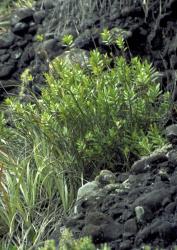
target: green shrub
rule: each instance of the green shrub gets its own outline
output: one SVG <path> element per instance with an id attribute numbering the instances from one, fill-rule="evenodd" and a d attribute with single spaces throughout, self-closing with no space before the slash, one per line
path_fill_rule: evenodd
<path id="1" fill-rule="evenodd" d="M 130 64 L 127 63 L 125 58 L 121 57 L 115 58 L 115 67 L 111 68 L 109 64 L 110 60 L 106 55 L 102 55 L 96 50 L 90 53 L 89 73 L 78 65 L 69 66 L 63 60 L 55 59 L 52 63 L 52 69 L 50 73 L 46 74 L 47 87 L 43 90 L 41 99 L 33 102 L 32 104 L 22 104 L 18 101 L 11 101 L 13 119 L 15 122 L 15 127 L 33 144 L 37 135 L 45 141 L 49 148 L 51 148 L 55 158 L 65 166 L 62 170 L 67 171 L 67 177 L 71 171 L 75 176 L 85 168 L 96 166 L 96 168 L 114 168 L 116 152 L 124 156 L 123 166 L 127 166 L 131 159 L 131 152 L 138 157 L 149 153 L 156 148 L 164 144 L 164 140 L 161 135 L 163 117 L 165 117 L 169 106 L 168 101 L 168 93 L 161 95 L 160 86 L 157 82 L 158 74 L 152 66 L 146 61 L 142 62 L 138 57 L 132 58 Z"/>

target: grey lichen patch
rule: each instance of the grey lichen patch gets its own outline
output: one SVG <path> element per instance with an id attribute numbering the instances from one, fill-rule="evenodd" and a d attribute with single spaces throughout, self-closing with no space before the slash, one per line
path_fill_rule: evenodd
<path id="1" fill-rule="evenodd" d="M 104 187 L 104 191 L 105 190 L 108 192 L 116 192 L 122 188 L 122 185 L 117 183 L 115 184 L 109 184 Z"/>
<path id="2" fill-rule="evenodd" d="M 90 198 L 99 199 L 100 197 L 104 197 L 108 192 L 118 189 L 120 187 L 118 183 L 116 183 L 117 179 L 115 175 L 111 171 L 107 170 L 102 170 L 98 176 L 96 177 L 94 181 L 86 183 L 86 184 L 79 188 L 77 196 L 76 203 L 74 208 L 74 212 L 75 214 L 77 213 L 77 209 L 78 203 L 79 202 L 82 200 L 86 200 Z"/>
<path id="3" fill-rule="evenodd" d="M 145 212 L 143 207 L 141 206 L 137 206 L 136 208 L 135 206 L 135 211 L 137 222 L 141 222 L 143 218 Z"/>
<path id="4" fill-rule="evenodd" d="M 131 169 L 131 173 L 137 174 L 141 173 L 145 173 L 149 171 L 150 171 L 151 167 L 151 162 L 157 161 L 159 159 L 164 160 L 164 161 L 168 159 L 168 153 L 171 148 L 172 150 L 172 146 L 168 144 L 167 144 L 162 147 L 155 150 L 154 151 L 154 152 L 147 156 L 141 157 L 141 159 L 137 161 L 132 165 Z"/>
<path id="5" fill-rule="evenodd" d="M 113 173 L 109 170 L 102 170 L 99 175 L 100 176 L 98 176 L 94 179 L 100 183 L 100 185 L 104 186 L 110 184 L 115 184 L 117 182 L 117 178 L 114 173 Z"/>
<path id="6" fill-rule="evenodd" d="M 56 58 L 52 60 L 49 66 L 52 70 L 52 68 L 57 61 L 61 61 L 60 60 L 69 67 L 71 67 L 75 65 L 75 64 L 79 64 L 81 68 L 88 67 L 89 59 L 89 53 L 86 51 L 82 49 L 74 48 L 69 49 L 71 50 L 66 51 L 61 55 L 57 56 Z"/>
<path id="7" fill-rule="evenodd" d="M 86 183 L 86 184 L 79 188 L 77 196 L 77 200 L 83 199 L 84 198 L 88 198 L 92 196 L 99 196 L 102 191 L 102 187 L 103 188 L 107 186 L 108 186 L 115 189 L 116 188 L 120 186 L 118 185 L 116 185 L 117 178 L 116 177 L 111 171 L 107 170 L 102 170 L 98 176 L 96 177 L 94 181 Z"/>
<path id="8" fill-rule="evenodd" d="M 91 181 L 93 182 L 89 182 L 84 185 L 83 186 L 79 188 L 77 196 L 77 201 L 81 199 L 87 198 L 91 196 L 95 196 L 99 193 L 98 192 L 100 189 L 98 181 Z"/>
<path id="9" fill-rule="evenodd" d="M 173 145 L 177 145 L 177 124 L 173 124 L 173 125 L 168 126 L 166 129 L 165 133 L 168 141 Z"/>
<path id="10" fill-rule="evenodd" d="M 168 144 L 165 144 L 164 146 L 155 150 L 154 150 L 152 154 L 149 154 L 151 155 L 147 157 L 154 156 L 164 153 L 162 154 L 167 154 L 170 149 L 172 149 L 172 145 Z"/>
<path id="11" fill-rule="evenodd" d="M 131 38 L 132 33 L 131 31 L 123 29 L 116 27 L 114 29 L 113 27 L 110 31 L 110 34 L 113 41 L 114 41 L 120 36 L 121 36 L 125 39 L 129 38 L 130 36 Z"/>

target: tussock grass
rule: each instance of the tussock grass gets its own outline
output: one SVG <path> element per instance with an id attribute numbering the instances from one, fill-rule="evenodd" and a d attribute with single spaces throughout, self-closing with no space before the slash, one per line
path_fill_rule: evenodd
<path id="1" fill-rule="evenodd" d="M 57 18 L 57 26 L 55 31 L 56 35 L 61 36 L 63 36 L 66 30 L 67 31 L 70 27 L 75 27 L 75 33 L 79 33 L 85 29 L 84 24 L 86 20 L 92 20 L 96 16 L 100 17 L 106 14 L 108 18 L 110 14 L 111 10 L 113 7 L 117 8 L 118 12 L 123 6 L 131 5 L 135 1 L 131 0 L 120 1 L 114 0 L 77 0 L 79 1 L 71 0 L 57 0 L 56 6 L 54 10 L 53 17 L 50 24 L 49 25 L 49 30 L 52 28 L 54 19 Z"/>
<path id="2" fill-rule="evenodd" d="M 61 210 L 61 200 L 58 194 L 57 186 L 54 180 L 60 185 L 60 180 L 50 169 L 51 163 L 47 152 L 42 151 L 41 146 L 41 142 L 36 142 L 36 145 L 31 153 L 32 154 L 26 153 L 28 156 L 18 154 L 18 156 L 11 155 L 10 152 L 5 153 L 1 150 L 0 154 L 1 170 L 1 183 L 0 187 L 1 191 L 0 208 L 1 235 L 3 232 L 3 243 L 7 248 L 2 249 L 8 249 L 9 244 L 13 244 L 15 246 L 20 246 L 20 249 L 31 249 L 28 247 L 36 246 L 44 239 L 46 239 L 60 219 L 63 212 L 63 207 Z M 4 225 L 5 229 L 1 227 Z"/>
<path id="3" fill-rule="evenodd" d="M 98 17 L 99 18 L 103 18 L 109 19 L 109 17 L 113 15 L 112 9 L 116 10 L 114 14 L 118 13 L 125 7 L 130 7 L 137 3 L 141 5 L 145 15 L 145 20 L 147 17 L 149 9 L 153 6 L 154 2 L 153 0 L 86 0 L 88 1 L 82 0 L 57 0 L 56 5 L 54 9 L 53 15 L 52 15 L 49 23 L 48 30 L 53 32 L 54 30 L 56 36 L 61 37 L 67 33 L 72 32 L 76 34 L 82 33 L 85 29 L 84 25 L 89 19 L 89 22 L 93 20 Z M 159 6 L 156 7 L 159 8 L 159 14 L 162 14 L 162 9 L 165 3 L 159 0 Z M 93 26 L 94 21 L 89 25 Z"/>

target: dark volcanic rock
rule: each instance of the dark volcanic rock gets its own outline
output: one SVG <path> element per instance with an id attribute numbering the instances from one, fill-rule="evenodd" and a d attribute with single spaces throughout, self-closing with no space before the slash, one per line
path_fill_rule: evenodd
<path id="1" fill-rule="evenodd" d="M 29 8 L 22 8 L 17 10 L 16 10 L 14 14 L 12 15 L 11 20 L 11 25 L 14 26 L 18 24 L 19 23 L 28 23 L 33 20 L 33 18 L 34 10 L 33 10 Z"/>
<path id="2" fill-rule="evenodd" d="M 35 58 L 35 52 L 33 47 L 29 44 L 25 49 L 23 53 L 19 62 L 19 66 L 22 67 L 26 66 L 25 65 L 27 66 L 31 61 L 32 60 Z"/>
<path id="3" fill-rule="evenodd" d="M 150 192 L 149 192 L 146 194 L 142 195 L 135 201 L 133 205 L 134 207 L 141 206 L 146 207 L 148 209 L 152 211 L 150 212 L 155 212 L 157 210 L 161 207 L 163 202 L 166 197 L 170 197 L 170 192 L 164 188 L 160 189 L 154 190 Z"/>
<path id="4" fill-rule="evenodd" d="M 44 10 L 45 9 L 51 9 L 55 7 L 56 3 L 56 1 L 46 0 L 44 0 L 43 3 Z"/>
<path id="5" fill-rule="evenodd" d="M 174 125 L 168 126 L 166 129 L 166 136 L 169 142 L 173 144 L 173 145 L 177 145 L 177 126 L 175 123 Z"/>
<path id="6" fill-rule="evenodd" d="M 121 250 L 128 250 L 132 248 L 132 242 L 129 240 L 125 240 L 124 242 L 120 243 L 119 248 Z M 113 249 L 118 249 L 118 247 L 115 248 L 115 246 L 113 246 Z"/>
<path id="7" fill-rule="evenodd" d="M 129 219 L 129 221 L 128 219 L 124 225 L 124 232 L 127 233 L 134 235 L 137 233 L 138 227 L 137 229 L 137 224 L 135 219 Z"/>
<path id="8" fill-rule="evenodd" d="M 177 243 L 177 215 L 176 210 L 177 204 L 176 193 L 177 195 L 176 179 L 177 169 L 176 158 L 170 157 L 170 153 L 175 151 L 169 146 L 135 163 L 132 167 L 132 171 L 128 175 L 119 173 L 119 178 L 113 182 L 115 184 L 104 183 L 100 191 L 93 196 L 90 193 L 79 201 L 78 208 L 70 217 L 63 219 L 62 224 L 72 231 L 75 237 L 89 235 L 91 235 L 93 240 L 96 245 L 107 242 L 112 250 L 129 249 L 137 250 L 142 248 L 144 244 L 149 244 L 153 250 L 156 245 L 164 249 L 171 249 L 171 246 Z M 152 166 L 144 171 L 138 171 L 145 166 L 144 161 Z M 101 174 L 95 179 L 99 185 Z M 171 165 L 175 166 L 173 171 L 170 172 Z M 134 168 L 140 165 L 142 167 Z M 113 190 L 108 193 L 107 190 Z M 124 179 L 126 175 L 128 178 Z"/>
<path id="9" fill-rule="evenodd" d="M 7 48 L 9 48 L 13 43 L 15 39 L 15 37 L 13 33 L 11 32 L 9 32 L 9 33 L 1 35 L 0 38 L 0 50 Z"/>
<path id="10" fill-rule="evenodd" d="M 16 64 L 13 62 L 10 63 L 0 64 L 0 79 L 9 78 L 10 78 L 10 77 L 15 70 L 16 68 Z M 3 87 L 5 87 L 4 85 Z"/>
<path id="11" fill-rule="evenodd" d="M 27 23 L 19 22 L 16 24 L 15 24 L 13 28 L 12 29 L 12 30 L 14 33 L 15 34 L 21 35 L 25 34 L 25 31 L 26 33 L 29 27 L 29 25 Z"/>
<path id="12" fill-rule="evenodd" d="M 51 39 L 44 41 L 43 45 L 42 43 L 42 48 L 46 51 L 48 56 L 50 59 L 54 58 L 59 55 L 62 54 L 63 50 L 64 52 L 65 47 L 66 46 L 64 46 L 60 43 L 59 43 L 58 39 L 54 38 L 55 39 Z"/>
<path id="13" fill-rule="evenodd" d="M 176 240 L 177 236 L 177 227 L 176 223 L 171 223 L 167 221 L 163 220 L 162 220 L 153 221 L 155 222 L 148 226 L 147 226 L 137 234 L 135 241 L 139 245 L 143 242 L 153 241 L 156 238 L 166 239 L 166 243 L 165 245 L 174 240 Z"/>
<path id="14" fill-rule="evenodd" d="M 99 243 L 105 242 L 105 240 L 108 242 L 115 240 L 121 236 L 123 232 L 123 229 L 121 224 L 119 223 L 115 223 L 111 218 L 104 214 L 96 212 L 91 212 L 93 213 L 89 213 L 85 220 L 85 225 L 82 231 L 84 236 L 85 235 L 92 236 L 94 243 L 98 244 Z"/>
<path id="15" fill-rule="evenodd" d="M 44 20 L 46 12 L 45 10 L 39 10 L 41 11 L 37 11 L 33 14 L 33 18 L 36 24 L 38 24 L 42 23 L 43 19 Z"/>
<path id="16" fill-rule="evenodd" d="M 0 57 L 0 61 L 3 63 L 7 61 L 9 59 L 10 55 L 11 54 L 5 54 Z"/>

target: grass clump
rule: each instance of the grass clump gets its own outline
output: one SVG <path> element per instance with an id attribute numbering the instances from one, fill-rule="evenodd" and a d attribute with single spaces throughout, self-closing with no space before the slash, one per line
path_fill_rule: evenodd
<path id="1" fill-rule="evenodd" d="M 1 174 L 0 178 L 1 183 L 0 188 L 1 192 L 0 207 L 0 228 L 1 242 L 3 245 L 2 249 L 10 249 L 9 244 L 19 247 L 18 249 L 29 249 L 29 246 L 34 246 L 47 237 L 54 227 L 55 223 L 59 220 L 62 213 L 60 199 L 57 194 L 58 192 L 57 188 L 53 186 L 53 181 L 57 176 L 54 177 L 54 172 L 52 175 L 49 166 L 51 163 L 45 150 L 45 155 L 43 155 L 41 150 L 39 154 L 38 148 L 34 148 L 33 154 L 26 156 L 23 153 L 17 157 L 10 153 L 11 152 L 6 153 L 1 150 Z"/>
<path id="2" fill-rule="evenodd" d="M 8 14 L 10 14 L 12 11 L 13 10 L 17 8 L 32 8 L 36 2 L 38 0 L 26 0 L 28 1 L 22 0 L 1 0 L 0 5 L 0 16 L 3 15 L 1 16 Z"/>
<path id="3" fill-rule="evenodd" d="M 4 10 L 6 12 L 8 12 L 8 10 L 12 5 L 14 1 L 12 0 L 2 0 L 0 4 L 0 14 L 3 14 Z"/>
<path id="4" fill-rule="evenodd" d="M 7 10 L 7 9 L 11 7 L 22 8 L 32 8 L 34 4 L 37 0 L 26 0 L 28 1 L 22 0 L 2 0 L 0 4 L 0 8 Z"/>
<path id="5" fill-rule="evenodd" d="M 133 155 L 134 159 L 151 152 L 155 149 L 164 145 L 165 141 L 162 135 L 162 121 L 168 110 L 168 93 L 162 95 L 158 81 L 158 74 L 148 61 L 143 61 L 137 57 L 131 59 L 129 64 L 123 56 L 117 57 L 113 61 L 106 55 L 101 55 L 97 49 L 90 53 L 88 67 L 82 67 L 78 64 L 69 65 L 63 60 L 57 58 L 51 62 L 50 72 L 46 74 L 46 86 L 42 91 L 42 98 L 36 99 L 33 95 L 31 102 L 27 103 L 15 98 L 6 99 L 6 113 L 2 114 L 0 118 L 1 133 L 0 150 L 0 162 L 1 166 L 0 183 L 1 192 L 0 205 L 0 217 L 6 228 L 3 240 L 8 248 L 9 244 L 16 246 L 21 246 L 25 249 L 36 246 L 48 236 L 63 213 L 67 213 L 72 205 L 77 190 L 84 178 L 89 178 L 103 168 L 120 171 L 130 167 Z M 25 86 L 25 79 L 34 80 L 27 69 L 22 77 Z M 123 40 L 119 39 L 117 43 L 124 55 L 125 50 Z M 6 126 L 6 117 L 7 113 L 10 127 Z M 65 38 L 69 46 L 71 41 Z"/>

